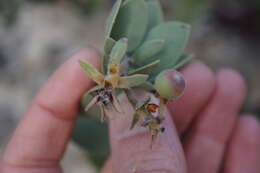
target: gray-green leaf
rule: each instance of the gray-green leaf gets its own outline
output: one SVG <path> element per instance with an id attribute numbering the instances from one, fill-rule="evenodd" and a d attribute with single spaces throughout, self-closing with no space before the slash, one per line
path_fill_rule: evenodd
<path id="1" fill-rule="evenodd" d="M 93 92 L 97 91 L 103 88 L 103 86 L 101 85 L 97 85 L 93 87 L 86 92 L 83 97 L 84 98 L 88 97 L 88 95 L 89 95 Z"/>
<path id="2" fill-rule="evenodd" d="M 160 60 L 157 60 L 151 63 L 140 67 L 141 68 L 134 69 L 128 72 L 128 75 L 137 74 L 147 74 L 151 72 L 158 67 L 158 66 L 160 62 Z"/>
<path id="3" fill-rule="evenodd" d="M 140 118 L 145 115 L 145 112 L 141 111 L 142 110 L 139 110 L 135 111 L 135 112 L 133 116 L 132 123 L 131 121 L 130 129 L 133 129 L 138 121 L 139 121 Z"/>
<path id="4" fill-rule="evenodd" d="M 85 70 L 85 71 L 91 79 L 97 83 L 98 84 L 102 84 L 103 80 L 104 80 L 104 76 L 91 64 L 87 62 L 80 60 L 79 59 L 79 63 L 83 70 Z"/>
<path id="5" fill-rule="evenodd" d="M 124 37 L 128 38 L 129 41 L 128 52 L 130 52 L 137 48 L 143 39 L 145 34 L 148 22 L 148 12 L 146 4 L 143 0 L 128 0 L 123 3 L 123 4 L 120 9 L 114 25 L 112 29 L 111 36 L 114 40 L 119 40 L 119 39 Z"/>
<path id="6" fill-rule="evenodd" d="M 114 5 L 110 14 L 108 18 L 107 18 L 105 30 L 105 37 L 108 38 L 110 37 L 112 29 L 113 29 L 114 24 L 119 12 L 120 6 L 121 8 L 122 0 L 117 0 L 117 1 Z"/>
<path id="7" fill-rule="evenodd" d="M 150 92 L 155 91 L 154 85 L 151 83 L 147 81 L 137 86 L 138 87 L 143 89 L 147 91 L 152 91 Z"/>
<path id="8" fill-rule="evenodd" d="M 186 45 L 190 31 L 190 26 L 186 24 L 179 22 L 167 22 L 169 23 L 164 23 L 159 25 L 151 30 L 148 34 L 146 39 L 147 41 L 152 40 L 158 39 L 165 40 L 165 42 L 163 50 L 151 58 L 141 63 L 146 64 L 155 60 L 159 58 L 160 60 L 160 64 L 158 68 L 153 72 L 149 75 L 153 78 L 159 73 L 163 70 L 174 67 L 178 61 L 181 55 L 182 55 Z"/>
<path id="9" fill-rule="evenodd" d="M 107 56 L 108 55 L 110 54 L 112 49 L 116 43 L 116 41 L 109 37 L 107 38 L 106 39 L 104 47 L 104 52 Z"/>
<path id="10" fill-rule="evenodd" d="M 134 64 L 141 65 L 148 64 L 145 62 L 148 62 L 150 57 L 152 57 L 159 53 L 161 51 L 162 51 L 165 41 L 163 40 L 159 40 L 160 39 L 156 40 L 150 40 L 143 43 L 134 54 L 133 56 Z"/>
<path id="11" fill-rule="evenodd" d="M 183 54 L 180 58 L 176 64 L 173 68 L 173 69 L 177 69 L 180 68 L 191 61 L 194 57 L 194 55 L 192 54 Z"/>
<path id="12" fill-rule="evenodd" d="M 106 38 L 104 48 L 104 55 L 101 57 L 102 71 L 104 73 L 106 72 L 109 59 L 109 55 L 116 42 L 116 41 L 111 38 Z"/>
<path id="13" fill-rule="evenodd" d="M 164 18 L 163 14 L 162 9 L 158 0 L 149 0 L 145 3 L 147 3 L 148 11 L 148 17 L 149 15 L 148 24 L 147 30 L 149 31 L 154 27 L 162 23 L 163 23 L 164 19 Z"/>
<path id="14" fill-rule="evenodd" d="M 147 78 L 148 80 L 148 75 L 141 74 L 138 74 L 129 76 L 121 77 L 119 81 L 118 88 L 120 88 L 129 89 L 129 88 L 137 86 L 145 82 L 146 82 Z"/>
<path id="15" fill-rule="evenodd" d="M 111 52 L 110 55 L 110 60 L 113 60 L 119 63 L 120 63 L 120 62 L 126 53 L 127 49 L 127 42 L 129 41 L 125 38 L 123 38 L 121 39 L 115 43 L 114 47 L 113 47 Z"/>

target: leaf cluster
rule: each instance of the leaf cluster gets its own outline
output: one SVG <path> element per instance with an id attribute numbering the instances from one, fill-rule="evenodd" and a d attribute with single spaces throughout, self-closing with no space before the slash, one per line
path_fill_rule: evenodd
<path id="1" fill-rule="evenodd" d="M 161 7 L 157 0 L 118 0 L 113 7 L 112 11 L 106 22 L 104 50 L 103 63 L 103 69 L 106 69 L 110 57 L 109 55 L 113 47 L 118 40 L 122 38 L 128 38 L 128 48 L 126 53 L 126 57 L 130 62 L 127 71 L 131 73 L 135 72 L 136 73 L 149 74 L 150 81 L 152 82 L 159 73 L 167 69 L 176 69 L 184 65 L 191 59 L 191 55 L 184 54 L 184 50 L 190 33 L 190 25 L 176 21 L 171 21 L 165 22 Z"/>

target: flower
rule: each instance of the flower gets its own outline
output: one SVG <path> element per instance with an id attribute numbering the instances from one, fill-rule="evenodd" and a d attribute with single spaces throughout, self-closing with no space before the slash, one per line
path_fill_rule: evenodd
<path id="1" fill-rule="evenodd" d="M 87 62 L 82 60 L 78 60 L 80 65 L 86 72 L 91 79 L 97 83 L 97 85 L 88 91 L 87 95 L 92 95 L 93 97 L 89 104 L 86 106 L 85 111 L 86 111 L 91 107 L 96 104 L 100 106 L 101 112 L 101 120 L 104 121 L 106 117 L 106 112 L 111 110 L 111 109 L 116 111 L 122 113 L 120 106 L 115 93 L 117 89 L 129 89 L 132 87 L 140 85 L 148 79 L 148 75 L 140 74 L 136 74 L 128 76 L 124 76 L 121 72 L 121 61 L 125 56 L 127 48 L 127 39 L 123 38 L 116 42 L 110 54 L 110 58 L 108 63 L 107 70 L 106 74 L 103 74 L 97 70 L 94 66 Z"/>
<path id="2" fill-rule="evenodd" d="M 151 135 L 151 147 L 153 143 L 157 136 L 160 132 L 164 132 L 165 129 L 161 124 L 164 119 L 163 114 L 166 103 L 164 99 L 158 98 L 153 95 L 152 95 L 143 100 L 143 102 L 138 106 L 137 106 L 131 125 L 130 129 L 132 129 L 140 119 L 141 118 L 143 118 L 141 125 L 148 128 Z M 156 103 L 156 101 L 158 102 L 159 100 L 159 103 Z M 153 96 L 153 100 L 152 98 Z"/>

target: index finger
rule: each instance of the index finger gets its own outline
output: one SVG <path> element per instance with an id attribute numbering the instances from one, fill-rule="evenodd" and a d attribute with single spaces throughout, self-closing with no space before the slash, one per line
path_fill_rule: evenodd
<path id="1" fill-rule="evenodd" d="M 84 92 L 90 88 L 93 84 L 89 78 L 84 73 L 78 64 L 78 59 L 85 59 L 94 65 L 99 66 L 98 58 L 99 54 L 93 49 L 88 49 L 77 54 L 64 63 L 50 78 L 34 99 L 31 105 L 26 112 L 14 133 L 12 138 L 7 146 L 6 151 L 3 157 L 3 167 L 11 169 L 12 168 L 36 168 L 53 167 L 57 165 L 63 154 L 74 124 L 75 119 L 80 98 Z"/>

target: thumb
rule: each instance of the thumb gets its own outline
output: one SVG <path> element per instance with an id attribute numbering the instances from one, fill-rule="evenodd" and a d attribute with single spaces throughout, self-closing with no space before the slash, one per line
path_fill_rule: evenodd
<path id="1" fill-rule="evenodd" d="M 121 94 L 119 97 L 120 104 L 122 108 L 124 113 L 119 115 L 113 120 L 109 123 L 110 129 L 110 140 L 112 152 L 110 165 L 115 173 L 134 173 L 145 172 L 150 173 L 161 172 L 165 172 L 186 173 L 186 168 L 183 150 L 178 137 L 177 132 L 169 114 L 168 111 L 165 111 L 165 120 L 163 121 L 163 125 L 166 129 L 164 133 L 160 133 L 154 142 L 152 148 L 150 147 L 151 139 L 148 129 L 137 124 L 133 130 L 129 130 L 133 115 L 134 111 L 125 94 Z"/>

